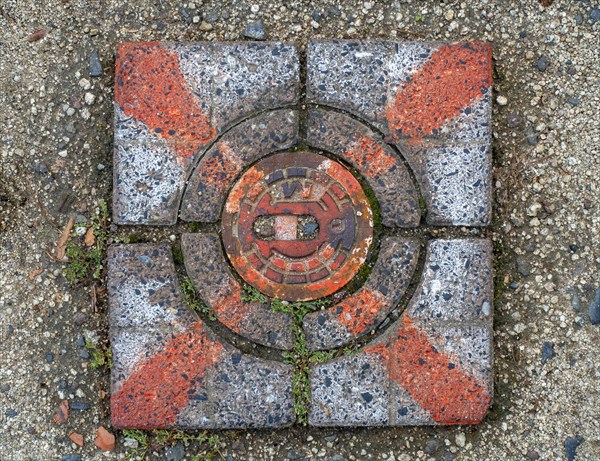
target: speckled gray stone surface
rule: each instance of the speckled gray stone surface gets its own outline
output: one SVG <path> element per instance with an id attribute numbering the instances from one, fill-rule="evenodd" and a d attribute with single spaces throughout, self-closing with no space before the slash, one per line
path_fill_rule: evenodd
<path id="1" fill-rule="evenodd" d="M 314 366 L 312 370 L 311 381 L 311 404 L 309 414 L 309 424 L 316 426 L 365 426 L 387 425 L 389 421 L 389 405 L 388 380 L 385 368 L 377 356 L 368 354 L 359 354 L 342 357 L 326 363 Z"/>
<path id="2" fill-rule="evenodd" d="M 219 132 L 238 120 L 265 109 L 272 109 L 296 103 L 300 95 L 299 62 L 298 51 L 294 45 L 277 42 L 201 42 L 197 43 L 173 45 L 179 56 L 180 68 L 193 90 L 206 94 L 210 94 L 210 98 L 201 100 L 210 101 L 211 123 Z"/>
<path id="3" fill-rule="evenodd" d="M 492 367 L 492 337 L 491 242 L 483 239 L 430 240 L 423 276 L 406 310 L 382 335 L 357 352 L 312 367 L 311 384 L 312 399 L 309 420 L 311 424 L 323 426 L 347 425 L 367 425 L 474 424 L 482 419 L 490 403 L 493 390 Z"/>
<path id="4" fill-rule="evenodd" d="M 297 50 L 293 45 L 267 42 L 219 43 L 202 42 L 189 44 L 162 44 L 165 50 L 177 57 L 178 72 L 183 76 L 190 96 L 207 115 L 208 123 L 217 136 L 243 119 L 266 109 L 275 109 L 296 103 L 299 96 L 299 63 Z M 158 131 L 149 129 L 143 122 L 124 115 L 122 108 L 115 104 L 115 134 L 113 216 L 115 224 L 128 224 L 171 225 L 176 222 L 182 192 L 191 170 L 213 140 L 193 140 L 175 137 L 166 140 L 160 136 Z M 194 215 L 196 203 L 192 195 L 192 204 L 184 207 L 184 217 L 190 220 L 201 220 Z M 177 155 L 173 146 L 186 143 L 185 152 L 194 153 L 190 157 Z"/>
<path id="5" fill-rule="evenodd" d="M 307 118 L 307 127 L 306 142 L 312 146 L 334 153 L 347 161 L 362 174 L 373 190 L 381 208 L 382 224 L 389 227 L 416 227 L 420 222 L 421 216 L 417 186 L 413 181 L 401 156 L 388 145 L 381 136 L 359 121 L 339 112 L 320 110 L 309 110 Z"/>
<path id="6" fill-rule="evenodd" d="M 481 226 L 489 224 L 491 219 L 491 157 L 488 152 L 491 136 L 491 88 L 482 86 L 476 98 L 466 95 L 461 103 L 449 100 L 453 98 L 461 99 L 461 95 L 451 95 L 446 105 L 460 104 L 453 116 L 445 120 L 433 108 L 422 107 L 415 109 L 414 120 L 425 119 L 424 128 L 428 129 L 418 136 L 411 131 L 406 133 L 394 127 L 394 99 L 424 67 L 435 56 L 449 45 L 442 43 L 333 40 L 309 42 L 307 54 L 307 101 L 348 111 L 382 132 L 387 142 L 395 145 L 405 158 L 416 177 L 428 209 L 427 223 L 434 225 L 452 225 Z M 447 89 L 443 86 L 423 91 L 438 91 L 437 100 L 447 99 L 443 92 L 461 91 L 456 88 Z M 425 73 L 432 79 L 439 77 L 436 72 L 442 73 L 442 67 L 439 63 Z M 485 72 L 485 63 L 473 73 Z M 448 67 L 447 72 L 461 72 Z M 487 59 L 482 51 L 481 62 Z M 412 128 L 411 119 L 405 122 Z M 457 51 L 464 45 L 456 45 Z"/>
<path id="7" fill-rule="evenodd" d="M 411 318 L 431 320 L 458 321 L 476 319 L 491 322 L 492 312 L 493 281 L 492 264 L 492 251 L 491 242 L 486 239 L 459 239 L 455 240 L 433 240 L 429 242 L 421 282 L 407 310 Z"/>

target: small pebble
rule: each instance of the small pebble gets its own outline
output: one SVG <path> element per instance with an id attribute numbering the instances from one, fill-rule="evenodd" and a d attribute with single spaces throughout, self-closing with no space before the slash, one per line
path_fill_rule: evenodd
<path id="1" fill-rule="evenodd" d="M 13 409 L 9 409 L 5 411 L 5 416 L 10 417 L 8 418 L 16 417 L 18 413 L 17 412 L 17 411 Z"/>
<path id="2" fill-rule="evenodd" d="M 53 354 L 49 353 L 48 355 L 47 353 L 46 359 L 48 363 L 52 363 L 54 359 L 54 358 Z"/>
<path id="3" fill-rule="evenodd" d="M 61 461 L 80 461 L 82 460 L 82 456 L 79 454 L 66 454 L 61 457 Z"/>
<path id="4" fill-rule="evenodd" d="M 567 438 L 564 442 L 565 454 L 568 461 L 574 461 L 576 456 L 576 451 L 580 444 L 584 442 L 584 438 L 580 436 L 572 437 Z"/>
<path id="5" fill-rule="evenodd" d="M 165 460 L 168 461 L 180 461 L 184 459 L 185 455 L 185 449 L 183 444 L 181 443 L 177 443 L 176 445 L 168 449 L 165 454 Z"/>
<path id="6" fill-rule="evenodd" d="M 542 364 L 544 364 L 549 360 L 556 356 L 556 354 L 554 350 L 554 346 L 552 343 L 548 342 L 544 342 L 542 346 L 541 357 Z"/>
<path id="7" fill-rule="evenodd" d="M 538 452 L 534 450 L 528 450 L 527 455 L 528 458 L 532 460 L 536 460 L 539 459 L 540 456 Z"/>
<path id="8" fill-rule="evenodd" d="M 567 100 L 568 103 L 574 106 L 576 106 L 580 105 L 581 102 L 580 99 L 573 97 L 569 97 Z"/>
<path id="9" fill-rule="evenodd" d="M 443 445 L 443 442 L 439 440 L 435 439 L 431 439 L 426 442 L 424 448 L 424 452 L 427 454 L 431 455 L 435 454 L 438 449 Z"/>
<path id="10" fill-rule="evenodd" d="M 530 272 L 530 267 L 528 263 L 525 259 L 521 258 L 517 258 L 516 263 L 517 271 L 522 275 L 526 277 L 530 275 L 531 271 Z"/>
<path id="11" fill-rule="evenodd" d="M 600 287 L 596 289 L 595 296 L 589 306 L 589 315 L 591 323 L 594 325 L 600 324 Z"/>
<path id="12" fill-rule="evenodd" d="M 582 15 L 577 14 L 574 18 L 576 25 L 582 25 L 583 23 L 583 19 Z"/>
<path id="13" fill-rule="evenodd" d="M 183 21 L 187 24 L 191 24 L 192 19 L 191 18 L 188 12 L 182 8 L 182 9 L 179 10 L 180 15 Z"/>
<path id="14" fill-rule="evenodd" d="M 90 404 L 83 402 L 70 402 L 70 408 L 71 410 L 80 411 L 84 411 L 89 409 L 90 408 Z"/>
<path id="15" fill-rule="evenodd" d="M 95 101 L 96 98 L 95 95 L 89 92 L 87 92 L 84 97 L 84 100 L 87 105 L 92 105 Z"/>
<path id="16" fill-rule="evenodd" d="M 103 74 L 103 68 L 99 56 L 99 51 L 96 49 L 91 53 L 89 61 L 89 67 L 88 69 L 90 77 L 101 77 Z"/>
<path id="17" fill-rule="evenodd" d="M 600 9 L 596 8 L 590 12 L 590 19 L 595 22 L 599 20 L 600 20 Z"/>
<path id="18" fill-rule="evenodd" d="M 0 386 L 0 392 L 5 393 L 9 391 L 11 387 L 10 384 L 6 383 Z"/>
<path id="19" fill-rule="evenodd" d="M 508 100 L 505 96 L 499 95 L 496 100 L 496 101 L 499 105 L 503 106 L 507 105 L 508 101 Z"/>
<path id="20" fill-rule="evenodd" d="M 162 20 L 158 20 L 157 23 L 157 30 L 159 31 L 163 31 L 165 28 L 165 24 Z"/>
<path id="21" fill-rule="evenodd" d="M 207 32 L 213 30 L 213 26 L 209 23 L 205 21 L 202 21 L 199 26 L 199 30 Z"/>
<path id="22" fill-rule="evenodd" d="M 457 446 L 461 447 L 461 448 L 465 446 L 466 442 L 466 438 L 465 433 L 461 432 L 460 432 L 456 434 L 455 438 L 455 442 Z"/>
<path id="23" fill-rule="evenodd" d="M 243 35 L 246 38 L 257 40 L 264 40 L 265 36 L 265 31 L 263 22 L 260 20 L 253 22 L 249 23 L 244 30 Z"/>
<path id="24" fill-rule="evenodd" d="M 545 56 L 541 56 L 538 61 L 537 64 L 537 69 L 541 72 L 543 72 L 547 70 L 548 66 L 548 61 L 546 57 Z"/>

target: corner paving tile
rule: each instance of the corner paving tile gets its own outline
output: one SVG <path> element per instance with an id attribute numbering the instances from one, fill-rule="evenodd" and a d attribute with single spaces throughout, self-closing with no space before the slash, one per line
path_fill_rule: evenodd
<path id="1" fill-rule="evenodd" d="M 169 244 L 130 244 L 110 247 L 108 256 L 110 319 L 110 333 L 115 365 L 112 370 L 111 418 L 114 428 L 144 429 L 175 428 L 195 429 L 208 428 L 250 428 L 283 427 L 295 421 L 292 391 L 292 368 L 288 365 L 247 355 L 217 338 L 198 317 L 184 307 Z"/>
<path id="2" fill-rule="evenodd" d="M 460 424 L 475 424 L 481 421 L 490 405 L 493 391 L 492 368 L 491 286 L 492 280 L 491 261 L 489 257 L 490 241 L 466 238 L 465 240 L 431 241 L 428 247 L 426 271 L 406 311 L 384 334 L 359 351 L 312 367 L 311 384 L 312 398 L 308 423 L 319 426 L 356 425 L 373 426 L 377 425 Z M 456 299 L 446 311 L 443 300 L 450 294 Z M 449 247 L 451 251 L 445 253 L 438 250 Z"/>
<path id="3" fill-rule="evenodd" d="M 385 135 L 387 142 L 395 145 L 407 160 L 418 181 L 428 208 L 427 223 L 437 225 L 485 226 L 491 221 L 491 157 L 488 152 L 491 139 L 491 93 L 492 73 L 491 46 L 478 42 L 454 43 L 336 40 L 309 42 L 307 56 L 307 101 L 348 111 Z"/>
<path id="4" fill-rule="evenodd" d="M 189 174 L 199 158 L 219 135 L 244 118 L 262 110 L 288 106 L 295 103 L 299 96 L 299 64 L 297 50 L 293 45 L 264 42 L 175 44 L 154 42 L 122 43 L 117 50 L 115 84 L 115 132 L 113 220 L 118 224 L 172 225 L 176 222 L 182 193 Z"/>

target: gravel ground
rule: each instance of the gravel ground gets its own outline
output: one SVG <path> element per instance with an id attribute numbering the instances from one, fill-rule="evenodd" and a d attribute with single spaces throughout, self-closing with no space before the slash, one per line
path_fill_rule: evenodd
<path id="1" fill-rule="evenodd" d="M 63 267 L 48 256 L 70 215 L 81 221 L 90 220 L 101 199 L 110 199 L 111 171 L 113 50 L 118 42 L 140 40 L 233 40 L 248 36 L 306 44 L 307 38 L 481 39 L 494 44 L 495 70 L 494 120 L 496 285 L 495 326 L 495 402 L 486 420 L 478 427 L 334 430 L 297 428 L 276 432 L 221 432 L 223 459 L 248 460 L 316 459 L 331 460 L 600 460 L 600 369 L 598 357 L 600 309 L 600 112 L 599 4 L 592 1 L 490 1 L 453 2 L 274 1 L 58 0 L 1 0 L 0 15 L 0 458 L 7 460 L 78 460 L 123 459 L 127 450 L 119 433 L 116 451 L 104 456 L 92 442 L 100 424 L 110 429 L 103 392 L 108 389 L 107 373 L 92 369 L 81 337 L 106 337 L 106 301 L 99 281 L 95 304 L 90 297 L 92 282 L 71 285 L 62 274 Z M 151 459 L 193 459 L 193 448 L 152 453 Z M 67 425 L 53 423 L 54 411 L 64 398 L 72 403 Z M 104 75 L 90 77 L 90 55 L 97 49 Z M 67 438 L 74 430 L 86 438 L 83 450 Z"/>

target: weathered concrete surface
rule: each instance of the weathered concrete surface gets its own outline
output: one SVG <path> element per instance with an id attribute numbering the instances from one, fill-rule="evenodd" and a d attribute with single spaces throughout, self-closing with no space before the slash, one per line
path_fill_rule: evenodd
<path id="1" fill-rule="evenodd" d="M 490 46 L 482 43 L 441 43 L 353 40 L 349 41 L 317 41 L 309 43 L 307 52 L 308 68 L 307 101 L 331 106 L 348 111 L 372 124 L 389 137 L 388 142 L 394 143 L 406 158 L 415 174 L 428 207 L 427 223 L 437 225 L 459 225 L 480 226 L 489 224 L 491 219 L 491 157 L 489 153 L 490 136 L 492 67 Z"/>
<path id="2" fill-rule="evenodd" d="M 382 242 L 377 261 L 364 285 L 357 291 L 333 306 L 323 310 L 314 312 L 305 316 L 303 321 L 305 337 L 309 348 L 314 350 L 327 349 L 344 346 L 353 340 L 369 333 L 375 329 L 399 303 L 413 276 L 417 263 L 419 251 L 418 242 L 396 237 L 385 237 Z"/>
<path id="3" fill-rule="evenodd" d="M 331 111 L 317 110 L 309 110 L 308 115 L 306 140 L 309 145 L 334 153 L 348 162 L 362 174 L 374 192 L 381 209 L 382 225 L 390 227 L 415 227 L 420 223 L 421 215 L 417 187 L 412 180 L 402 158 L 378 135 L 362 123 L 346 115 Z"/>
<path id="4" fill-rule="evenodd" d="M 194 170 L 184 193 L 181 206 L 181 219 L 188 221 L 215 222 L 220 219 L 227 192 L 244 169 L 261 158 L 273 152 L 293 147 L 298 141 L 298 112 L 290 110 L 275 110 L 254 117 L 239 124 L 223 135 L 216 144 L 202 158 L 199 164 Z"/>
<path id="5" fill-rule="evenodd" d="M 291 330 L 291 317 L 287 314 L 273 312 L 269 306 L 256 302 L 247 302 L 243 300 L 245 293 L 243 288 L 234 276 L 228 266 L 218 236 L 211 234 L 182 234 L 182 249 L 187 272 L 202 299 L 213 311 L 218 320 L 234 332 L 263 345 L 284 349 L 290 349 L 294 343 Z"/>

